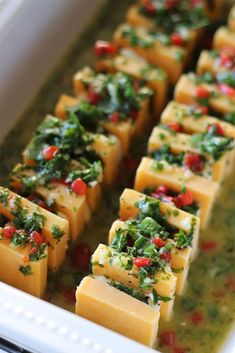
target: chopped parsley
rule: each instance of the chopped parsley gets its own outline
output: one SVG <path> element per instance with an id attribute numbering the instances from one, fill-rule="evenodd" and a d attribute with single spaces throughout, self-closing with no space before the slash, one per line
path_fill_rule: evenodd
<path id="1" fill-rule="evenodd" d="M 52 227 L 52 231 L 51 229 L 53 237 L 53 238 L 57 240 L 57 242 L 59 242 L 61 238 L 64 234 L 64 232 L 57 226 L 59 225 L 53 224 Z"/>
<path id="2" fill-rule="evenodd" d="M 19 270 L 25 277 L 33 274 L 32 270 L 30 265 L 25 266 L 21 265 L 19 268 Z"/>

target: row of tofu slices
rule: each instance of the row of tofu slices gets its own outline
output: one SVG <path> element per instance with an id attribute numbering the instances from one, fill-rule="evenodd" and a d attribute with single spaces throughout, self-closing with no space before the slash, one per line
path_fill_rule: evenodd
<path id="1" fill-rule="evenodd" d="M 183 294 L 190 263 L 196 258 L 199 230 L 206 227 L 222 180 L 234 170 L 235 102 L 235 7 L 231 10 L 227 26 L 219 28 L 214 35 L 213 50 L 201 52 L 195 73 L 182 73 L 202 35 L 203 29 L 192 22 L 192 28 L 183 26 L 185 12 L 178 9 L 183 5 L 181 1 L 142 1 L 128 9 L 127 22 L 118 27 L 113 36 L 113 42 L 97 41 L 94 48 L 97 59 L 96 72 L 87 66 L 73 76 L 75 96 L 62 95 L 55 108 L 55 116 L 48 115 L 38 128 L 23 153 L 23 162 L 15 166 L 10 178 L 10 189 L 0 187 L 0 205 L 1 221 L 0 236 L 1 280 L 41 298 L 46 290 L 48 269 L 57 272 L 65 259 L 68 241 L 76 241 L 99 204 L 102 184 L 110 186 L 117 175 L 121 160 L 128 152 L 130 143 L 147 129 L 152 119 L 160 116 L 160 124 L 154 128 L 148 142 L 148 157 L 143 157 L 136 173 L 134 189 L 125 189 L 120 198 L 119 219 L 112 224 L 107 245 L 101 243 L 92 256 L 92 275 L 84 278 L 76 292 L 76 313 L 86 318 L 152 347 L 156 344 L 159 320 L 169 320 L 172 314 L 175 295 Z M 162 15 L 174 18 L 176 13 L 179 19 L 171 33 L 164 31 L 164 24 L 159 22 Z M 192 4 L 191 13 L 203 14 L 203 1 Z M 165 106 L 170 84 L 175 84 L 174 99 Z M 214 6 L 221 6 L 223 2 L 219 0 Z"/>

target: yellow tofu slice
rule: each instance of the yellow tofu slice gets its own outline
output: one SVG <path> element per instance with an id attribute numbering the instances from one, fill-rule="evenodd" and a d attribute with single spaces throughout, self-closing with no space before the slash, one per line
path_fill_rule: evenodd
<path id="1" fill-rule="evenodd" d="M 109 133 L 115 135 L 120 141 L 122 150 L 122 154 L 127 154 L 130 145 L 130 141 L 132 137 L 133 133 L 133 128 L 132 124 L 130 120 L 129 120 L 117 123 L 109 122 L 110 121 L 104 122 L 103 121 L 102 125 Z M 77 98 L 66 95 L 62 95 L 59 99 L 56 105 L 55 111 L 55 115 L 60 118 L 65 119 L 66 117 L 66 109 L 69 108 L 75 107 L 78 103 L 78 99 Z"/>
<path id="2" fill-rule="evenodd" d="M 141 27 L 131 27 L 135 32 L 141 43 L 143 42 L 147 44 L 137 44 L 135 46 L 127 36 L 123 34 L 130 26 L 126 24 L 123 24 L 116 29 L 113 39 L 118 47 L 126 47 L 130 48 L 135 51 L 140 55 L 147 59 L 151 64 L 158 66 L 166 71 L 172 84 L 176 82 L 182 73 L 185 64 L 186 56 L 186 52 L 184 48 L 180 48 L 176 46 L 165 46 L 158 39 L 153 40 L 153 37 L 150 36 L 145 28 Z"/>
<path id="3" fill-rule="evenodd" d="M 141 162 L 137 170 L 135 181 L 135 189 L 138 191 L 143 191 L 147 187 L 156 187 L 160 185 L 165 185 L 176 192 L 180 192 L 183 185 L 192 192 L 194 200 L 197 202 L 200 208 L 200 213 L 199 215 L 201 228 L 205 228 L 209 221 L 213 205 L 219 189 L 219 185 L 217 182 L 198 176 L 181 168 L 171 166 L 167 163 L 163 163 L 163 169 L 159 170 L 156 166 L 156 161 L 150 158 L 143 157 Z"/>
<path id="4" fill-rule="evenodd" d="M 188 106 L 184 104 L 181 104 L 175 101 L 170 101 L 164 110 L 161 116 L 161 124 L 167 124 L 173 122 L 179 122 L 183 131 L 190 134 L 195 133 L 205 132 L 208 125 L 211 125 L 219 123 L 223 130 L 225 136 L 235 138 L 235 126 L 227 122 L 223 121 L 211 116 L 205 115 L 200 116 L 202 117 L 194 117 L 190 110 Z"/>
<path id="5" fill-rule="evenodd" d="M 215 33 L 213 39 L 213 47 L 216 49 L 220 50 L 224 48 L 230 48 L 228 47 L 235 48 L 235 33 L 234 29 L 231 29 L 227 27 L 223 26 L 222 25 Z"/>
<path id="6" fill-rule="evenodd" d="M 87 83 L 93 82 L 92 81 L 95 76 L 95 74 L 93 70 L 89 67 L 84 67 L 83 69 L 78 71 L 74 76 L 73 80 L 75 95 L 79 96 L 82 92 L 83 95 L 86 92 L 87 88 Z M 149 112 L 149 100 L 147 99 L 143 99 L 140 103 L 140 108 L 135 119 L 136 120 L 132 122 L 133 128 L 133 129 L 136 135 L 140 135 L 146 127 L 148 125 L 150 117 Z M 115 132 L 113 131 L 108 130 L 107 126 L 109 122 L 104 122 L 103 124 L 107 130 L 117 136 Z M 120 122 L 114 124 L 114 126 L 119 126 Z"/>
<path id="7" fill-rule="evenodd" d="M 27 248 L 16 247 L 12 247 L 10 240 L 6 239 L 4 240 L 0 240 L 0 256 L 1 260 L 0 273 L 0 281 L 1 281 L 26 292 L 32 295 L 36 296 L 40 298 L 44 295 L 46 289 L 47 281 L 47 248 L 45 249 L 45 253 L 46 257 L 40 260 L 36 261 L 32 261 L 25 263 L 24 259 L 27 254 Z M 21 266 L 29 268 L 31 274 L 25 276 L 20 270 Z M 2 228 L 0 228 L 0 236 L 2 231 Z"/>
<path id="8" fill-rule="evenodd" d="M 159 312 L 148 305 L 105 283 L 90 277 L 85 277 L 77 288 L 76 295 L 76 302 L 75 313 L 87 319 L 114 331 L 153 348 L 156 343 L 159 318 Z"/>
<path id="9" fill-rule="evenodd" d="M 26 209 L 30 215 L 34 213 L 34 212 L 38 212 L 45 217 L 45 222 L 42 230 L 42 234 L 45 238 L 48 244 L 48 265 L 49 269 L 53 271 L 57 271 L 60 267 L 64 261 L 68 245 L 69 225 L 68 221 L 34 204 L 25 198 L 21 197 L 13 192 L 9 191 L 8 203 L 3 205 L 4 204 L 0 203 L 0 212 L 4 215 L 9 219 L 12 220 L 15 218 L 11 213 L 15 208 L 14 200 L 20 199 L 20 205 Z M 62 235 L 58 238 L 56 235 L 55 230 L 54 232 L 55 227 Z M 0 187 L 0 193 L 5 192 L 6 188 Z"/>
<path id="10" fill-rule="evenodd" d="M 165 129 L 159 127 L 155 127 L 152 131 L 151 135 L 148 142 L 148 153 L 153 152 L 161 148 L 165 144 L 169 144 L 171 149 L 172 153 L 177 154 L 182 152 L 186 153 L 189 152 L 201 154 L 200 149 L 194 148 L 190 142 L 191 136 L 184 133 L 179 133 L 173 134 L 169 131 Z M 225 152 L 221 158 L 216 161 L 214 161 L 212 157 L 208 155 L 204 155 L 208 159 L 205 171 L 203 174 L 203 176 L 218 182 L 222 182 L 223 179 L 233 172 L 235 153 L 235 149 L 232 150 Z"/>
<path id="11" fill-rule="evenodd" d="M 139 10 L 139 6 L 137 5 L 133 5 L 128 9 L 126 17 L 127 22 L 134 26 L 144 27 L 145 29 L 150 30 L 160 31 L 161 33 L 161 29 L 158 29 L 155 21 L 150 19 L 146 16 L 142 15 Z M 187 53 L 187 57 L 189 58 L 192 54 L 201 33 L 201 31 L 199 30 L 189 30 L 188 35 L 188 39 L 184 46 L 185 46 Z"/>
<path id="12" fill-rule="evenodd" d="M 230 29 L 231 30 L 235 32 L 235 6 L 234 4 L 230 11 L 228 19 L 228 26 Z"/>
<path id="13" fill-rule="evenodd" d="M 77 195 L 69 190 L 67 186 L 65 185 L 53 182 L 45 186 L 36 186 L 35 192 L 46 201 L 54 202 L 54 205 L 56 212 L 60 212 L 62 214 L 68 219 L 69 223 L 69 229 L 72 240 L 76 240 L 77 238 L 82 232 L 84 228 L 85 224 L 89 222 L 91 216 L 91 212 L 85 195 Z M 11 186 L 19 192 L 23 192 L 23 185 L 21 179 L 24 176 L 33 176 L 37 174 L 32 170 L 28 170 L 20 172 L 21 165 L 17 164 L 13 171 L 13 174 L 11 178 Z M 49 250 L 50 253 L 50 247 Z"/>
<path id="14" fill-rule="evenodd" d="M 175 87 L 174 94 L 174 98 L 177 102 L 187 104 L 196 104 L 196 94 L 198 86 L 202 87 L 208 90 L 211 94 L 215 94 L 215 97 L 209 98 L 209 104 L 214 111 L 219 112 L 224 114 L 226 113 L 230 113 L 234 112 L 235 108 L 235 97 L 222 94 L 216 86 L 217 85 L 203 83 L 197 86 L 194 82 L 196 75 L 191 73 L 186 75 L 186 74 L 182 75 Z"/>
<path id="15" fill-rule="evenodd" d="M 176 294 L 178 295 L 182 295 L 185 289 L 186 285 L 187 275 L 189 267 L 192 250 L 192 246 L 185 249 L 178 249 L 174 247 L 171 251 L 171 257 L 170 264 L 173 272 L 177 279 L 176 284 Z M 111 246 L 113 240 L 115 236 L 117 230 L 121 228 L 125 229 L 125 222 L 119 220 L 115 220 L 117 221 L 114 221 L 110 229 L 109 234 L 109 245 Z M 173 271 L 176 270 L 176 273 Z M 177 272 L 177 270 L 179 271 L 181 272 Z M 171 240 L 168 241 L 171 242 Z"/>
<path id="16" fill-rule="evenodd" d="M 140 285 L 140 280 L 138 275 L 139 269 L 135 266 L 130 270 L 125 269 L 122 264 L 126 264 L 128 260 L 131 260 L 130 256 L 119 253 L 110 247 L 100 243 L 98 247 L 92 257 L 92 273 L 95 275 L 99 275 L 106 276 L 109 278 L 124 284 L 130 287 L 139 289 Z M 173 308 L 174 300 L 174 296 L 176 284 L 176 278 L 170 270 L 166 269 L 165 271 L 157 271 L 154 277 L 156 281 L 153 287 L 160 296 L 166 296 L 172 298 L 170 301 L 166 302 L 161 301 L 160 308 L 161 318 L 164 320 L 169 320 L 171 316 Z M 148 293 L 149 289 L 145 292 Z"/>
<path id="17" fill-rule="evenodd" d="M 107 72 L 113 72 L 120 71 L 130 75 L 140 80 L 144 80 L 147 86 L 152 89 L 154 93 L 153 98 L 153 102 L 154 114 L 159 115 L 165 105 L 167 96 L 168 86 L 168 80 L 167 75 L 165 71 L 155 66 L 149 65 L 147 61 L 142 57 L 141 57 L 131 50 L 123 49 L 115 56 L 110 58 L 108 57 L 99 59 L 96 63 L 96 67 L 98 71 Z"/>

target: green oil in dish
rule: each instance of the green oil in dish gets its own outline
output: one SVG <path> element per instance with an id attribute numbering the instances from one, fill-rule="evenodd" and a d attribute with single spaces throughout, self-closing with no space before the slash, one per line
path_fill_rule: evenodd
<path id="1" fill-rule="evenodd" d="M 165 353 L 216 353 L 228 334 L 235 317 L 235 187 L 233 176 L 222 185 L 220 196 L 214 209 L 209 227 L 200 234 L 200 251 L 196 260 L 191 266 L 188 278 L 188 286 L 184 296 L 176 298 L 173 319 L 168 323 L 160 323 L 160 337 L 158 349 Z M 93 63 L 91 46 L 96 39 L 109 39 L 117 25 L 123 21 L 128 4 L 127 0 L 111 1 L 102 9 L 102 13 L 96 17 L 96 24 L 87 29 L 77 43 L 70 56 L 66 58 L 49 82 L 43 88 L 35 101 L 8 136 L 0 148 L 1 171 L 0 180 L 1 184 L 7 184 L 8 175 L 15 163 L 19 162 L 20 156 L 18 151 L 22 150 L 30 138 L 35 128 L 47 113 L 53 112 L 54 106 L 61 92 L 72 93 L 71 77 L 77 70 L 85 65 Z M 89 271 L 89 257 L 100 242 L 107 243 L 109 228 L 118 215 L 118 200 L 123 188 L 133 185 L 133 176 L 140 157 L 146 150 L 147 135 L 142 137 L 140 141 L 134 143 L 138 150 L 134 149 L 131 154 L 133 158 L 126 158 L 119 171 L 128 170 L 128 175 L 121 175 L 117 177 L 118 183 L 109 189 L 104 190 L 99 212 L 92 217 L 92 222 L 88 225 L 78 243 L 74 244 L 69 249 L 67 258 L 60 272 L 56 275 L 50 275 L 45 300 L 68 310 L 74 313 L 74 295 L 76 287 L 80 281 Z M 112 20 L 109 19 L 112 12 Z M 23 129 L 27 125 L 27 130 Z"/>

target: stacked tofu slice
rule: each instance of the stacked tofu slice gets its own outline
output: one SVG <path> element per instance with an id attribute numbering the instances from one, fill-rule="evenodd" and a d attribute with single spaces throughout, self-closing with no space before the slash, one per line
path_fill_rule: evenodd
<path id="1" fill-rule="evenodd" d="M 200 58 L 197 68 L 197 74 L 180 75 L 201 33 L 201 28 L 188 28 L 187 34 L 189 41 L 179 36 L 183 42 L 178 46 L 166 41 L 177 37 L 164 30 L 163 18 L 175 11 L 180 17 L 180 5 L 171 5 L 176 8 L 167 11 L 164 6 L 172 2 L 143 1 L 129 8 L 127 16 L 127 23 L 120 26 L 115 33 L 113 42 L 96 41 L 95 52 L 98 58 L 97 69 L 104 72 L 127 72 L 136 77 L 144 79 L 154 92 L 154 112 L 158 113 L 157 103 L 161 91 L 165 92 L 165 84 L 160 85 L 159 78 L 153 74 L 159 72 L 159 67 L 165 70 L 171 83 L 179 80 L 175 88 L 175 101 L 171 101 L 161 114 L 160 124 L 154 128 L 148 142 L 147 156 L 143 157 L 137 170 L 133 189 L 125 189 L 120 197 L 119 218 L 113 222 L 109 232 L 108 245 L 100 244 L 92 256 L 92 275 L 83 279 L 76 291 L 76 313 L 95 322 L 118 332 L 147 345 L 152 346 L 156 345 L 159 320 L 170 320 L 173 310 L 175 296 L 184 294 L 190 262 L 196 259 L 199 229 L 207 227 L 214 204 L 218 195 L 221 182 L 234 171 L 235 157 L 235 128 L 231 118 L 235 112 L 232 94 L 226 94 L 227 80 L 216 75 L 221 72 L 233 77 L 233 54 L 231 50 L 229 67 L 221 68 L 220 64 L 211 65 Z M 224 53 L 214 50 L 205 54 L 215 61 L 215 54 L 220 58 Z M 220 4 L 216 3 L 209 16 L 216 18 L 216 13 Z M 182 60 L 176 61 L 178 49 Z M 140 76 L 147 72 L 152 76 Z M 230 92 L 234 89 L 232 84 Z"/>

